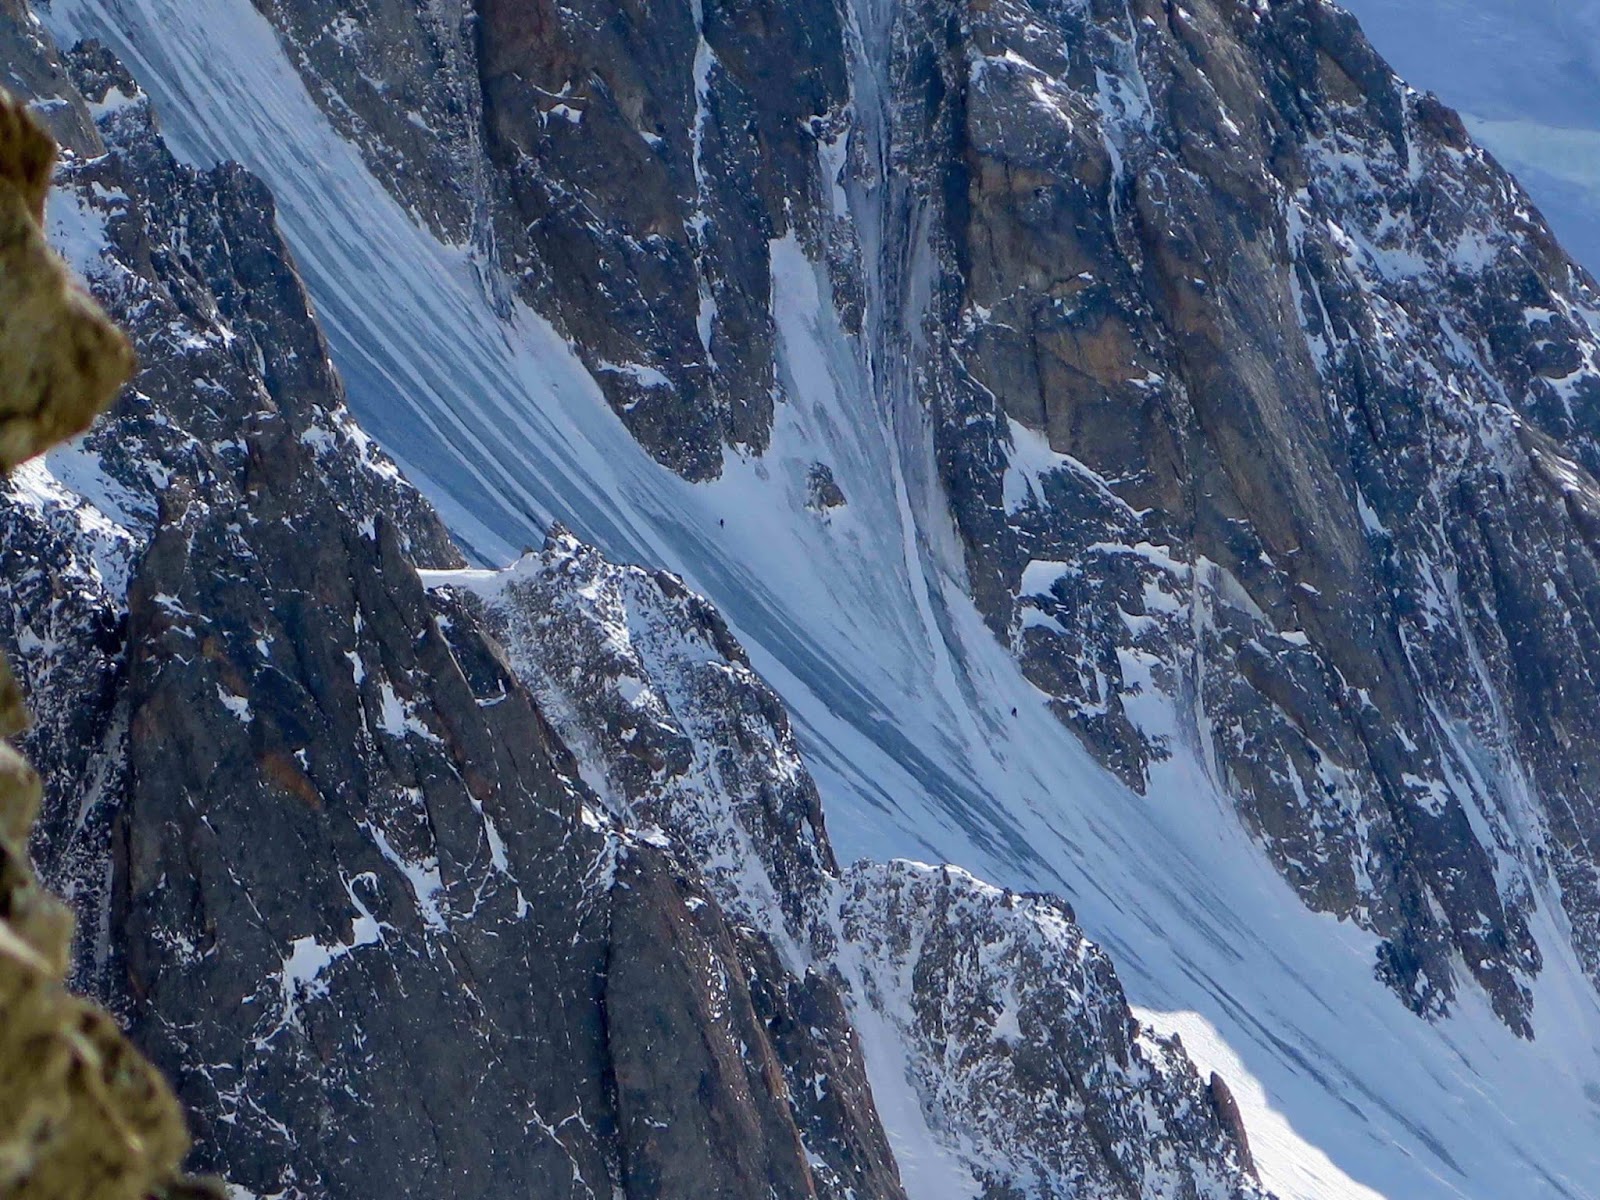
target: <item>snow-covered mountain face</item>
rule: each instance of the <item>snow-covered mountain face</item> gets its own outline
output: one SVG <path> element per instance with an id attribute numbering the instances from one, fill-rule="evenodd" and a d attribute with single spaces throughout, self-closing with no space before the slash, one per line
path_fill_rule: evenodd
<path id="1" fill-rule="evenodd" d="M 19 78 L 44 81 L 34 100 L 69 148 L 49 215 L 58 244 L 136 339 L 144 367 L 114 413 L 85 440 L 20 470 L 7 484 L 5 639 L 42 719 L 31 741 L 52 793 L 35 849 L 41 870 L 79 909 L 78 978 L 119 1010 L 134 1041 L 170 1074 L 197 1127 L 197 1168 L 220 1172 L 238 1195 L 878 1197 L 941 1193 L 1262 1198 L 1235 1101 L 1220 1079 L 1203 1080 L 1177 1040 L 1135 1020 L 1110 964 L 1060 903 L 993 889 L 960 872 L 905 864 L 838 869 L 785 712 L 714 609 L 672 577 L 618 568 L 567 536 L 505 579 L 469 571 L 430 508 L 355 425 L 262 184 L 234 164 L 196 172 L 171 157 L 140 86 L 102 46 L 82 45 L 63 57 L 25 13 L 10 25 Z"/>
<path id="2" fill-rule="evenodd" d="M 14 482 L 7 638 L 43 716 L 35 740 L 56 797 L 37 854 L 88 918 L 82 969 L 186 1088 L 210 1160 L 252 1191 L 514 1190 L 751 1193 L 941 1196 L 1253 1194 L 1241 1119 L 1263 1181 L 1280 1196 L 1593 1196 L 1600 1173 L 1597 834 L 1595 299 L 1518 190 L 1442 106 L 1401 86 L 1342 12 L 1311 0 L 1277 3 L 454 4 L 105 0 L 0 1 L 3 65 L 73 150 L 52 215 L 61 246 L 139 339 L 146 369 L 111 426 Z M 882 859 L 955 861 L 1004 886 Z"/>
<path id="3" fill-rule="evenodd" d="M 957 868 L 863 862 L 841 871 L 834 861 L 816 794 L 779 699 L 752 673 L 745 652 L 712 608 L 673 576 L 617 567 L 558 527 L 542 549 L 503 572 L 426 572 L 447 613 L 469 614 L 490 628 L 608 808 L 626 822 L 680 841 L 733 921 L 764 939 L 770 956 L 752 974 L 769 988 L 783 963 L 806 981 L 799 1011 L 839 1012 L 841 990 L 908 1195 L 1261 1197 L 1231 1091 L 1215 1074 L 1204 1084 L 1177 1039 L 1159 1037 L 1132 1019 L 1108 958 L 1081 935 L 1070 907 L 1053 898 L 993 888 Z M 790 1068 L 790 1093 L 822 1130 L 836 1129 L 836 1051 L 819 1045 Z M 839 1173 L 840 1185 L 874 1184 Z"/>

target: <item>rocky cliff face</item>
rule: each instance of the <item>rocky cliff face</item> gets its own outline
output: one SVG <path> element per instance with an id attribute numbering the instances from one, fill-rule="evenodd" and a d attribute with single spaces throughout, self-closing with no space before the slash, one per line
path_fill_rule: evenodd
<path id="1" fill-rule="evenodd" d="M 630 431 L 662 462 L 696 480 L 719 474 L 725 446 L 764 450 L 782 389 L 775 375 L 767 242 L 795 228 L 814 246 L 820 234 L 818 145 L 843 155 L 848 87 L 843 13 L 829 0 L 778 6 L 674 3 L 648 6 L 532 2 L 384 4 L 349 12 L 318 0 L 277 0 L 263 9 L 295 51 L 311 92 L 335 126 L 358 146 L 370 168 L 447 241 L 471 244 L 497 287 L 501 270 L 515 293 L 552 318 L 570 337 Z"/>
<path id="2" fill-rule="evenodd" d="M 167 1072 L 196 1125 L 195 1165 L 224 1175 L 237 1195 L 431 1195 L 904 1197 L 896 1140 L 917 1137 L 984 1195 L 1259 1196 L 1242 1138 L 1177 1046 L 1138 1029 L 1110 967 L 1058 903 L 1000 894 L 958 874 L 908 866 L 838 869 L 784 710 L 713 609 L 671 577 L 618 567 L 564 535 L 504 579 L 469 572 L 431 510 L 344 413 L 341 386 L 261 184 L 234 166 L 199 173 L 173 159 L 132 76 L 95 44 L 60 54 L 23 11 L 6 28 L 34 101 L 71 149 L 50 202 L 55 239 L 137 344 L 142 368 L 106 422 L 8 481 L 3 566 L 11 585 L 0 626 L 43 715 L 34 739 L 49 793 L 33 856 L 81 913 L 75 974 L 116 1009 L 133 1041 Z M 994 1087 L 1032 1113 L 1024 1125 L 988 1111 Z M 912 1099 L 885 1122 L 879 1096 Z"/>
<path id="3" fill-rule="evenodd" d="M 1424 1013 L 1448 1007 L 1457 955 L 1511 1026 L 1528 1031 L 1528 982 L 1541 963 L 1525 923 L 1538 882 L 1552 871 L 1578 943 L 1593 972 L 1592 882 L 1580 847 L 1589 837 L 1588 739 L 1564 733 L 1592 676 L 1586 519 L 1596 378 L 1593 286 L 1555 246 L 1530 204 L 1437 101 L 1406 90 L 1371 51 L 1351 19 L 1323 4 L 1083 11 L 1053 21 L 1026 5 L 976 11 L 941 61 L 939 87 L 962 98 L 919 141 L 923 155 L 964 162 L 960 201 L 941 204 L 941 287 L 925 328 L 940 357 L 927 385 L 943 411 L 941 449 L 977 595 L 1057 709 L 1135 787 L 1148 786 L 1177 744 L 1193 741 L 1237 796 L 1242 815 L 1307 902 L 1384 934 L 1378 970 Z"/>
<path id="4" fill-rule="evenodd" d="M 120 67 L 92 47 L 72 61 L 82 86 L 44 109 L 69 151 L 46 221 L 53 237 L 139 345 L 143 363 L 130 392 L 86 438 L 16 472 L 9 484 L 14 514 L 4 534 L 5 562 L 13 580 L 4 621 L 20 677 L 41 715 L 30 744 L 53 794 L 75 793 L 81 780 L 93 784 L 84 806 L 45 814 L 36 848 L 44 876 L 73 896 L 90 928 L 104 928 L 106 891 L 91 864 L 102 860 L 125 771 L 127 712 L 119 700 L 124 682 L 127 596 L 137 560 L 161 523 L 160 495 L 178 478 L 214 498 L 237 491 L 250 462 L 249 423 L 261 425 L 310 473 L 318 474 L 349 512 L 391 512 L 412 552 L 446 565 L 460 559 L 443 528 L 343 411 L 341 388 L 273 221 L 270 199 L 250 177 L 229 168 L 205 175 L 179 168 L 157 136 L 143 94 Z M 92 105 L 103 123 L 86 131 L 64 122 Z"/>

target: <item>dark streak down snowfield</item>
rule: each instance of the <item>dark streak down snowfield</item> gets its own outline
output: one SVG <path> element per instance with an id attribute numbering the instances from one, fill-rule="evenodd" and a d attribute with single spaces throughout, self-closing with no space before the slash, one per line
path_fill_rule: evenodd
<path id="1" fill-rule="evenodd" d="M 1516 1038 L 1470 987 L 1448 1020 L 1419 1021 L 1373 975 L 1374 937 L 1303 907 L 1186 750 L 1141 798 L 1106 773 L 1050 713 L 965 595 L 954 529 L 933 496 L 931 434 L 901 389 L 880 387 L 833 310 L 825 275 L 791 239 L 772 246 L 773 291 L 780 363 L 789 395 L 763 458 L 731 457 L 720 481 L 692 486 L 655 463 L 628 434 L 570 348 L 528 309 L 498 318 L 466 250 L 442 245 L 420 229 L 330 127 L 250 0 L 53 0 L 46 18 L 61 43 L 96 35 L 113 48 L 152 95 L 173 149 L 198 166 L 236 158 L 269 183 L 359 419 L 427 494 L 483 567 L 506 565 L 556 517 L 614 559 L 675 570 L 716 604 L 791 712 L 841 857 L 954 862 L 997 884 L 1069 897 L 1085 930 L 1111 953 L 1133 1005 L 1159 1029 L 1177 1031 L 1201 1068 L 1221 1071 L 1238 1099 L 1264 1182 L 1281 1197 L 1326 1200 L 1600 1196 L 1600 1006 L 1547 902 L 1531 918 L 1546 964 L 1535 983 L 1535 1040 Z M 925 1144 L 913 1106 L 882 1105 L 914 1200 L 952 1200 L 969 1195 Z M 824 521 L 807 508 L 807 468 L 825 459 L 851 503 Z M 882 218 L 876 197 L 852 185 L 844 198 L 867 245 Z M 856 16 L 869 67 L 885 0 L 856 0 Z M 904 1091 L 885 1062 L 864 1030 L 879 1100 Z M 92 253 L 93 226 L 60 218 L 73 259 Z"/>

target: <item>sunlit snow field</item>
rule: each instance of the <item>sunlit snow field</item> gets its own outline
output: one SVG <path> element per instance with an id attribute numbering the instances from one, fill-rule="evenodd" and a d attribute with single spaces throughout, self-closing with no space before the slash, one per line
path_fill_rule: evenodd
<path id="1" fill-rule="evenodd" d="M 1287 1200 L 1600 1197 L 1600 1010 L 1543 904 L 1536 1043 L 1521 1043 L 1499 1025 L 1469 986 L 1457 1017 L 1430 1027 L 1372 979 L 1373 939 L 1298 905 L 1193 759 L 1174 762 L 1147 799 L 1128 792 L 1099 768 L 1045 708 L 965 598 L 948 517 L 928 499 L 929 433 L 908 399 L 873 388 L 859 349 L 840 332 L 822 279 L 791 241 L 772 247 L 785 390 L 771 452 L 762 460 L 733 458 L 719 483 L 693 487 L 658 466 L 631 440 L 567 345 L 531 312 L 496 319 L 465 253 L 424 235 L 327 125 L 250 0 L 54 0 L 48 20 L 64 43 L 92 33 L 114 47 L 154 97 L 176 151 L 198 165 L 235 157 L 269 181 L 362 423 L 407 467 L 481 562 L 505 563 L 555 516 L 617 558 L 673 568 L 717 603 L 794 713 L 840 855 L 952 860 L 997 883 L 1065 893 L 1088 932 L 1111 951 L 1132 1000 L 1154 1024 L 1179 1030 L 1201 1066 L 1221 1070 L 1239 1099 L 1265 1181 Z M 919 1156 L 917 1121 L 893 1102 L 884 1106 L 916 1200 L 971 1194 Z M 850 504 L 825 519 L 804 507 L 807 468 L 817 459 L 830 463 Z M 879 1098 L 904 1097 L 905 1087 L 881 1056 L 872 1063 Z M 848 191 L 869 246 L 877 217 L 873 197 Z M 884 13 L 859 0 L 862 38 L 873 47 Z M 1549 121 L 1507 106 L 1493 120 Z M 867 104 L 876 81 L 865 67 L 858 92 Z M 1508 14 L 1532 4 L 1499 0 Z"/>

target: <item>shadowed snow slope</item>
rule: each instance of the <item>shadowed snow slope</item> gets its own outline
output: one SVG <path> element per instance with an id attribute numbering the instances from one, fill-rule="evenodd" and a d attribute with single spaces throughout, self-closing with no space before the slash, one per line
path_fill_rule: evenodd
<path id="1" fill-rule="evenodd" d="M 1156 1027 L 1179 1032 L 1201 1068 L 1221 1070 L 1237 1095 L 1264 1182 L 1284 1198 L 1600 1197 L 1600 1011 L 1545 903 L 1532 918 L 1547 964 L 1534 985 L 1535 1040 L 1518 1040 L 1469 988 L 1452 1018 L 1428 1025 L 1372 976 L 1373 937 L 1306 910 L 1239 826 L 1234 807 L 1183 750 L 1148 797 L 1135 795 L 1102 769 L 1044 705 L 968 600 L 946 512 L 924 499 L 931 450 L 920 418 L 886 399 L 834 309 L 826 275 L 788 238 L 771 251 L 778 367 L 787 395 L 763 457 L 730 456 L 717 482 L 692 486 L 654 462 L 634 441 L 564 340 L 526 308 L 500 319 L 468 253 L 426 235 L 330 127 L 249 0 L 53 0 L 47 17 L 60 41 L 95 35 L 114 48 L 155 99 L 173 147 L 198 165 L 234 157 L 268 181 L 361 423 L 398 459 L 482 564 L 501 566 L 557 517 L 613 558 L 668 568 L 713 600 L 790 710 L 841 856 L 953 861 L 1002 886 L 1060 892 L 1116 963 L 1131 1000 Z M 819 512 L 811 500 L 811 468 L 825 460 L 849 504 Z M 851 194 L 864 228 L 871 198 Z"/>

